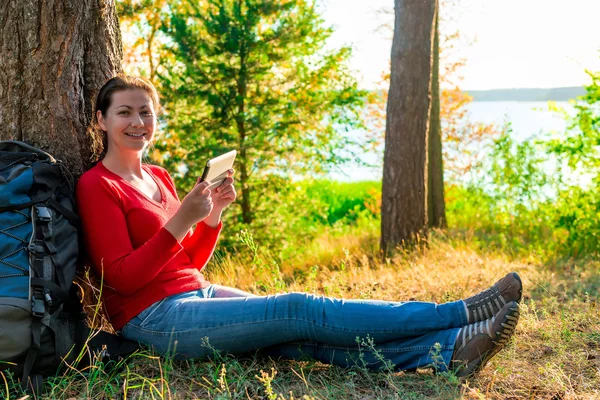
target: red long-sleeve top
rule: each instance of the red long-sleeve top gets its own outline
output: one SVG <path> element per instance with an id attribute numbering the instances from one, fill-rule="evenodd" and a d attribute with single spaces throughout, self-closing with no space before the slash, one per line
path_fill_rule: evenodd
<path id="1" fill-rule="evenodd" d="M 161 193 L 161 203 L 148 197 L 131 184 L 99 163 L 82 175 L 76 187 L 76 200 L 82 223 L 83 240 L 93 268 L 104 279 L 103 292 L 103 302 L 114 329 L 119 330 L 131 319 L 154 303 L 168 296 L 206 287 L 210 284 L 200 272 L 212 256 L 222 225 L 212 228 L 202 222 L 197 224 L 195 231 L 190 230 L 181 243 L 163 227 L 175 213 L 181 204 L 171 178 L 166 170 L 155 165 L 143 164 L 142 168 L 156 181 Z"/>

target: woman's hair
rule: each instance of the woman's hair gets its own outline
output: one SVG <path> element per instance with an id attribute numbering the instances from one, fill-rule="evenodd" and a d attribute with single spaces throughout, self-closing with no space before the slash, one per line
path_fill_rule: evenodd
<path id="1" fill-rule="evenodd" d="M 107 111 L 111 104 L 113 95 L 116 92 L 134 89 L 142 89 L 148 94 L 156 112 L 159 108 L 159 98 L 157 90 L 151 82 L 144 78 L 124 75 L 119 75 L 110 79 L 103 85 L 98 94 L 93 115 L 93 129 L 96 135 L 100 135 L 102 144 L 101 153 L 98 158 L 100 161 L 105 155 L 108 148 L 108 139 L 106 133 L 99 126 L 97 118 L 97 111 L 101 111 L 102 115 L 105 116 Z"/>

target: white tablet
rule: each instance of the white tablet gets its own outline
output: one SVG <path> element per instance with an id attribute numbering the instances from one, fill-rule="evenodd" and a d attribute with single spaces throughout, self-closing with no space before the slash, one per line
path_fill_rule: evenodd
<path id="1" fill-rule="evenodd" d="M 211 183 L 208 188 L 212 190 L 220 185 L 228 176 L 228 169 L 232 169 L 237 152 L 234 150 L 212 159 L 207 162 L 200 182 L 206 181 L 210 181 Z"/>

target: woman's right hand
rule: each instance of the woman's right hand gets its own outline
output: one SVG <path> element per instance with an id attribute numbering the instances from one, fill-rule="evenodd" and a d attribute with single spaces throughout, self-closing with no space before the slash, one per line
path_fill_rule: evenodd
<path id="1" fill-rule="evenodd" d="M 208 182 L 203 182 L 197 184 L 184 198 L 179 208 L 173 217 L 164 226 L 180 243 L 193 225 L 203 220 L 211 213 L 213 206 L 211 195 L 211 191 L 207 189 L 210 183 Z"/>
<path id="2" fill-rule="evenodd" d="M 189 222 L 190 226 L 204 220 L 211 212 L 213 208 L 213 204 L 211 195 L 211 191 L 207 189 L 210 184 L 207 180 L 203 182 L 198 183 L 184 198 L 177 213 L 181 214 L 184 220 Z"/>

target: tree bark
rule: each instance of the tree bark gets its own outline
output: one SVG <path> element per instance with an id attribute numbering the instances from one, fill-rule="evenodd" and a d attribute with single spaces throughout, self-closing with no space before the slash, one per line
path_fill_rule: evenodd
<path id="1" fill-rule="evenodd" d="M 247 134 L 245 124 L 247 116 L 246 111 L 245 102 L 247 98 L 247 94 L 246 55 L 245 48 L 242 48 L 240 56 L 240 74 L 237 80 L 238 97 L 237 101 L 238 105 L 236 118 L 239 137 L 239 141 L 240 155 L 239 162 L 241 173 L 240 177 L 241 195 L 242 221 L 246 224 L 250 224 L 253 219 L 250 197 L 251 193 L 250 186 L 248 185 L 250 165 L 251 163 L 247 154 Z"/>
<path id="2" fill-rule="evenodd" d="M 433 48 L 432 87 L 428 149 L 428 221 L 429 227 L 436 228 L 445 228 L 447 225 L 445 211 L 443 167 L 442 145 L 440 112 L 439 64 L 439 2 L 436 6 L 437 11 L 435 21 Z"/>
<path id="3" fill-rule="evenodd" d="M 391 73 L 390 86 L 387 109 L 382 197 L 381 248 L 384 254 L 389 254 L 397 245 L 413 240 L 417 235 L 426 233 L 427 219 L 427 145 L 430 105 L 432 58 L 432 39 L 434 30 L 435 0 L 395 0 L 395 23 L 391 57 Z"/>
<path id="4" fill-rule="evenodd" d="M 94 158 L 101 151 L 101 140 L 93 135 L 89 127 L 93 112 L 93 106 L 97 92 L 106 81 L 121 70 L 122 48 L 120 30 L 113 0 L 3 0 L 0 4 L 0 105 L 0 140 L 19 140 L 43 149 L 64 162 L 68 169 L 77 177 L 89 167 Z"/>

